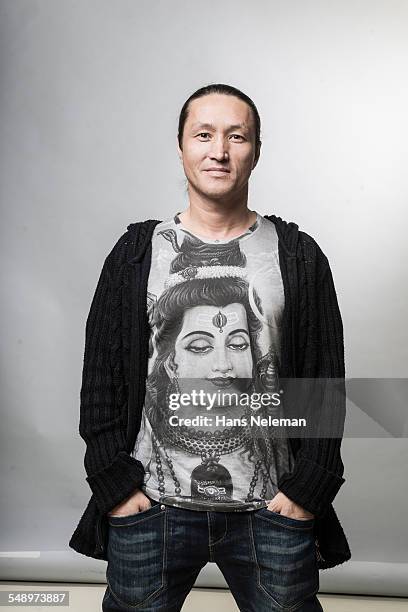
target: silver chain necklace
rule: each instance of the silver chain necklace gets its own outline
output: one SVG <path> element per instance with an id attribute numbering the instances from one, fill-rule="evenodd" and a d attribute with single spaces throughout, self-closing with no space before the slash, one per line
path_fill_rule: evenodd
<path id="1" fill-rule="evenodd" d="M 206 499 L 213 494 L 219 494 L 220 490 L 225 492 L 225 485 L 231 478 L 227 469 L 219 463 L 220 456 L 233 452 L 244 445 L 248 438 L 246 432 L 235 437 L 235 443 L 230 444 L 225 448 L 209 448 L 213 446 L 218 447 L 222 439 L 201 430 L 193 432 L 200 435 L 196 443 L 189 436 L 172 434 L 172 443 L 183 450 L 201 455 L 201 463 L 192 471 L 192 490 L 197 489 L 194 492 L 198 498 Z M 251 502 L 254 498 L 254 492 L 258 479 L 259 470 L 261 471 L 263 484 L 260 496 L 265 499 L 267 488 L 268 474 L 262 467 L 263 460 L 259 459 L 255 463 L 253 476 L 251 480 L 245 502 Z M 152 442 L 155 454 L 160 495 L 165 496 L 165 480 L 158 440 L 152 430 Z M 175 492 L 177 496 L 181 495 L 181 486 L 175 472 L 173 463 L 163 443 L 162 447 L 175 487 Z M 201 487 L 202 482 L 211 483 Z M 223 501 L 228 497 L 221 494 Z M 228 428 L 219 433 L 226 433 Z M 184 445 L 185 440 L 190 444 Z M 217 438 L 214 443 L 213 438 Z"/>

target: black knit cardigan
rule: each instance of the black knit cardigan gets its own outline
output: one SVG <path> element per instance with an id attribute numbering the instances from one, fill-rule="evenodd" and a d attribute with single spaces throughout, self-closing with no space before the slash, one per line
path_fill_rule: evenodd
<path id="1" fill-rule="evenodd" d="M 144 468 L 141 462 L 131 456 L 141 422 L 148 362 L 148 348 L 150 333 L 146 307 L 147 287 L 151 258 L 151 237 L 158 220 L 131 223 L 105 259 L 91 305 L 85 328 L 85 347 L 80 398 L 79 432 L 86 444 L 84 464 L 92 494 L 87 506 L 69 542 L 69 546 L 80 553 L 94 558 L 107 560 L 107 513 L 128 497 L 144 482 Z M 315 240 L 293 222 L 287 222 L 274 215 L 264 215 L 277 227 L 278 249 L 285 299 L 282 322 L 280 378 L 333 378 L 345 380 L 343 327 L 331 270 L 327 258 Z M 314 528 L 318 569 L 333 567 L 351 558 L 348 542 L 332 504 L 335 497 L 344 482 L 343 474 L 344 468 L 340 454 L 341 438 L 295 438 L 289 437 L 296 462 L 293 471 L 282 475 L 278 482 L 279 490 L 316 516 Z M 345 392 L 333 406 L 338 422 L 345 423 Z"/>

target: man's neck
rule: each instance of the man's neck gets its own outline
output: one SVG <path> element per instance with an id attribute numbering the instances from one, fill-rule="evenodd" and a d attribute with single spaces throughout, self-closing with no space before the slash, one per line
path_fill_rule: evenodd
<path id="1" fill-rule="evenodd" d="M 249 210 L 246 203 L 244 205 L 232 208 L 225 208 L 220 204 L 212 206 L 190 203 L 189 207 L 178 215 L 180 220 L 187 229 L 204 237 L 211 239 L 227 239 L 239 236 L 252 225 L 256 221 L 257 215 L 255 211 Z"/>

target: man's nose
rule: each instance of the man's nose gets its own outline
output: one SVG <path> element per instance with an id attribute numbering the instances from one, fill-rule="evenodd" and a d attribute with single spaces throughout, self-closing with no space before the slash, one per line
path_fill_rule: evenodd
<path id="1" fill-rule="evenodd" d="M 211 157 L 221 161 L 225 161 L 223 160 L 228 157 L 228 146 L 224 139 L 222 138 L 218 138 L 220 139 L 214 139 L 211 150 Z"/>

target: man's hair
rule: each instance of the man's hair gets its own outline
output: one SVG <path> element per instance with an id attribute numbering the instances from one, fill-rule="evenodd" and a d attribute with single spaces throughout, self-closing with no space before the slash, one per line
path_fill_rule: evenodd
<path id="1" fill-rule="evenodd" d="M 214 93 L 235 96 L 248 104 L 252 111 L 255 125 L 255 143 L 257 150 L 261 143 L 260 135 L 261 125 L 259 113 L 253 100 L 240 90 L 230 85 L 219 83 L 207 85 L 198 89 L 187 99 L 182 108 L 180 113 L 178 127 L 178 141 L 181 151 L 184 127 L 188 115 L 190 102 L 195 99 Z"/>

